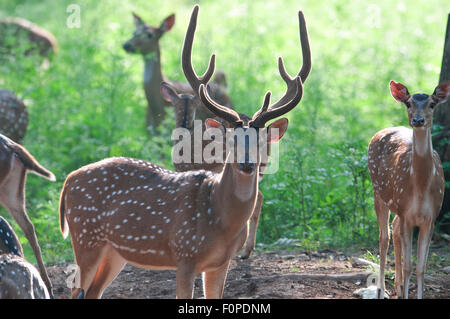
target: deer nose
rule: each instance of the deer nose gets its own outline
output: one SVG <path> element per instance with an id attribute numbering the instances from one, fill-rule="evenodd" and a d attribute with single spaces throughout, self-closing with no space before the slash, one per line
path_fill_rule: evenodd
<path id="1" fill-rule="evenodd" d="M 250 173 L 255 169 L 256 165 L 255 163 L 247 162 L 243 163 L 238 163 L 238 166 L 239 170 L 244 171 L 242 172 Z"/>
<path id="2" fill-rule="evenodd" d="M 129 42 L 125 42 L 123 45 L 123 49 L 126 51 L 132 51 L 132 47 L 130 43 Z"/>
<path id="3" fill-rule="evenodd" d="M 420 117 L 421 118 L 413 118 L 412 121 L 412 125 L 415 127 L 420 127 L 424 125 L 424 118 Z"/>

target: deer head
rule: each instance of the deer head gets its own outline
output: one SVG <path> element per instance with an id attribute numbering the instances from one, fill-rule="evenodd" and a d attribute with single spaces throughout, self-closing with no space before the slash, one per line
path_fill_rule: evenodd
<path id="1" fill-rule="evenodd" d="M 217 116 L 226 121 L 229 125 L 228 131 L 232 131 L 236 135 L 244 136 L 246 138 L 233 138 L 234 147 L 244 150 L 243 152 L 235 152 L 236 155 L 241 154 L 241 158 L 236 158 L 232 161 L 238 170 L 246 174 L 253 174 L 255 170 L 260 164 L 260 152 L 258 151 L 251 156 L 251 147 L 263 145 L 267 142 L 276 142 L 282 137 L 286 130 L 288 123 L 287 119 L 281 119 L 271 124 L 268 128 L 264 128 L 267 122 L 280 116 L 292 110 L 301 100 L 303 91 L 302 84 L 302 77 L 305 81 L 311 67 L 309 46 L 303 14 L 299 11 L 300 30 L 304 29 L 305 32 L 301 32 L 301 41 L 304 54 L 304 64 L 301 70 L 297 76 L 293 78 L 286 72 L 282 58 L 278 58 L 279 71 L 281 76 L 286 83 L 288 88 L 283 97 L 270 106 L 270 92 L 266 93 L 262 107 L 251 117 L 244 114 L 240 114 L 233 110 L 214 101 L 209 95 L 207 88 L 208 83 L 214 73 L 215 67 L 215 54 L 211 56 L 208 67 L 205 73 L 199 78 L 193 68 L 191 59 L 192 53 L 193 41 L 197 23 L 199 7 L 195 6 L 193 10 L 188 28 L 186 34 L 182 54 L 182 67 L 187 80 L 195 92 L 197 92 L 203 104 L 213 113 Z M 226 129 L 222 124 L 212 119 L 208 119 L 205 123 L 207 129 L 217 129 L 224 133 Z M 267 130 L 266 141 L 260 140 L 260 136 L 265 136 L 258 133 L 262 130 Z M 253 144 L 248 134 L 251 130 L 256 139 Z M 278 133 L 274 133 L 273 129 L 278 129 Z"/>
<path id="2" fill-rule="evenodd" d="M 161 94 L 164 99 L 169 102 L 174 106 L 175 114 L 176 127 L 185 128 L 189 130 L 193 128 L 193 124 L 195 117 L 196 112 L 200 102 L 198 98 L 190 94 L 178 94 L 175 88 L 170 84 L 166 82 L 161 82 Z"/>
<path id="3" fill-rule="evenodd" d="M 433 115 L 436 105 L 446 102 L 450 95 L 450 81 L 442 83 L 436 87 L 432 95 L 424 94 L 423 93 L 410 95 L 408 89 L 402 84 L 391 80 L 390 85 L 391 93 L 395 100 L 404 104 L 408 110 L 409 124 L 414 128 L 431 128 Z"/>
<path id="4" fill-rule="evenodd" d="M 175 15 L 173 14 L 164 19 L 159 27 L 156 27 L 148 25 L 136 14 L 132 13 L 134 18 L 135 30 L 132 38 L 125 42 L 123 45 L 124 50 L 130 53 L 139 53 L 145 56 L 153 53 L 159 50 L 159 39 L 167 32 L 172 28 L 175 22 Z"/>

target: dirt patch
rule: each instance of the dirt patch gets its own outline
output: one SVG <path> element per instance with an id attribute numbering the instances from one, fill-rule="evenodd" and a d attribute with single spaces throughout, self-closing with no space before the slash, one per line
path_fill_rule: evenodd
<path id="1" fill-rule="evenodd" d="M 366 286 L 366 279 L 370 273 L 367 267 L 353 262 L 351 258 L 362 254 L 344 254 L 337 251 L 324 250 L 311 253 L 287 251 L 267 252 L 256 252 L 247 260 L 242 260 L 237 257 L 233 259 L 228 275 L 224 292 L 224 298 L 244 298 L 257 299 L 262 298 L 307 299 L 312 298 L 339 299 L 360 298 L 353 295 L 353 291 Z M 176 285 L 175 280 L 175 271 L 156 271 L 146 270 L 127 265 L 118 276 L 104 292 L 103 298 L 119 298 L 126 299 L 130 298 L 143 299 L 175 298 Z M 450 277 L 445 269 L 449 267 L 449 246 L 443 246 L 430 250 L 430 259 L 425 280 L 425 298 L 450 298 Z M 49 276 L 53 283 L 55 298 L 70 298 L 70 290 L 65 283 L 68 276 L 66 272 L 67 264 L 48 267 Z M 389 278 L 393 271 L 393 263 L 388 263 L 392 272 L 387 272 L 386 287 L 389 294 L 394 295 L 393 277 Z M 203 298 L 201 275 L 195 279 L 194 298 Z M 410 292 L 411 298 L 415 298 L 416 294 L 415 275 L 412 276 Z"/>

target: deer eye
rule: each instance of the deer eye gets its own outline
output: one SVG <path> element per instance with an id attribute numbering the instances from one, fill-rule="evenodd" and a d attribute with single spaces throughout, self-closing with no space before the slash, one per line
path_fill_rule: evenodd
<path id="1" fill-rule="evenodd" d="M 405 104 L 407 108 L 410 108 L 411 106 L 410 102 L 408 101 L 406 101 Z"/>
<path id="2" fill-rule="evenodd" d="M 436 102 L 431 102 L 430 105 L 431 110 L 432 109 L 436 106 Z"/>
<path id="3" fill-rule="evenodd" d="M 153 34 L 151 33 L 147 33 L 147 37 L 150 38 L 154 37 L 153 36 Z"/>

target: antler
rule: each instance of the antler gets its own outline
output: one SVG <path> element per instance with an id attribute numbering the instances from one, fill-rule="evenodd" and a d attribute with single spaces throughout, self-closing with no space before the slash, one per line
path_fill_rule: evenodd
<path id="1" fill-rule="evenodd" d="M 184 42 L 181 59 L 183 71 L 187 80 L 190 84 L 195 93 L 198 94 L 199 90 L 201 84 L 207 85 L 209 81 L 214 73 L 215 67 L 215 54 L 211 55 L 208 68 L 204 74 L 200 77 L 198 77 L 192 66 L 192 53 L 193 41 L 196 28 L 199 6 L 196 4 L 193 10 L 191 16 Z"/>
<path id="2" fill-rule="evenodd" d="M 254 127 L 263 127 L 267 121 L 287 113 L 299 103 L 302 97 L 303 92 L 302 81 L 305 81 L 311 69 L 311 56 L 305 21 L 302 11 L 299 11 L 299 21 L 300 39 L 303 55 L 303 65 L 298 75 L 294 79 L 289 75 L 284 66 L 283 60 L 280 56 L 278 62 L 280 75 L 287 84 L 287 89 L 283 97 L 275 103 L 269 106 L 271 93 L 267 92 L 265 96 L 263 105 L 259 111 L 255 113 L 250 123 Z M 238 113 L 212 100 L 207 91 L 207 85 L 214 72 L 215 66 L 215 54 L 211 56 L 208 68 L 202 77 L 198 77 L 192 67 L 192 52 L 193 40 L 196 28 L 199 7 L 197 4 L 193 10 L 186 34 L 182 54 L 182 67 L 186 78 L 205 106 L 213 113 L 232 124 L 241 126 L 243 122 Z"/>
<path id="3" fill-rule="evenodd" d="M 283 105 L 273 109 L 271 109 L 268 107 L 270 100 L 270 92 L 266 93 L 265 99 L 263 105 L 260 110 L 255 113 L 252 119 L 249 124 L 250 126 L 260 128 L 264 127 L 266 122 L 270 120 L 280 116 L 288 112 L 294 108 L 300 101 L 302 97 L 303 93 L 303 88 L 300 76 L 297 76 L 294 80 L 295 86 L 292 88 L 295 89 L 295 93 L 294 97 Z"/>
<path id="4" fill-rule="evenodd" d="M 265 123 L 290 111 L 300 102 L 303 94 L 303 88 L 300 77 L 298 76 L 294 79 L 295 85 L 295 96 L 285 104 L 272 110 L 268 110 L 270 101 L 271 93 L 270 91 L 266 93 L 263 104 L 260 110 L 255 113 L 248 125 L 257 128 L 261 128 L 265 126 Z M 233 110 L 214 102 L 209 95 L 204 84 L 201 84 L 199 90 L 199 95 L 202 102 L 210 111 L 232 124 L 237 125 L 242 124 L 239 114 Z"/>
<path id="5" fill-rule="evenodd" d="M 306 25 L 305 19 L 302 11 L 298 11 L 299 23 L 299 27 L 300 41 L 302 49 L 303 63 L 301 68 L 297 76 L 292 78 L 287 72 L 284 65 L 283 60 L 280 56 L 278 59 L 278 66 L 280 75 L 286 83 L 287 89 L 283 97 L 269 107 L 269 109 L 277 108 L 291 100 L 296 93 L 297 89 L 296 81 L 296 77 L 298 77 L 300 77 L 302 84 L 306 81 L 311 69 L 311 54 Z"/>
<path id="6" fill-rule="evenodd" d="M 217 116 L 221 118 L 234 125 L 242 125 L 243 121 L 240 118 L 239 114 L 233 110 L 225 106 L 219 104 L 212 100 L 208 93 L 204 84 L 200 84 L 199 91 L 199 95 L 202 102 L 207 108 Z"/>

